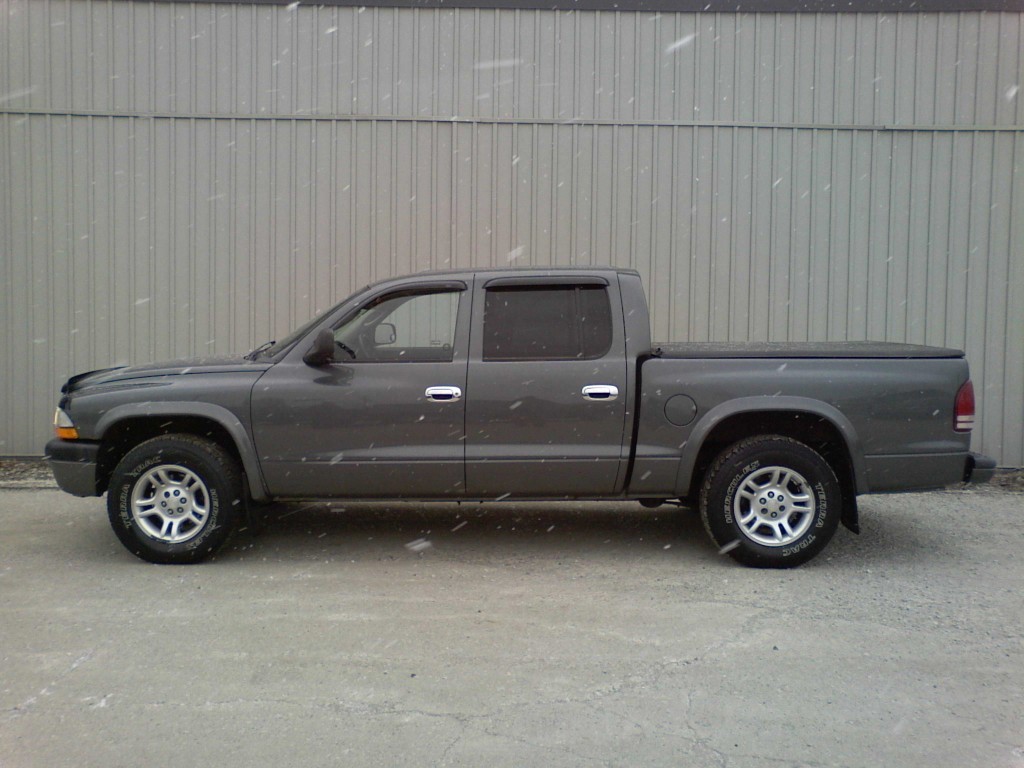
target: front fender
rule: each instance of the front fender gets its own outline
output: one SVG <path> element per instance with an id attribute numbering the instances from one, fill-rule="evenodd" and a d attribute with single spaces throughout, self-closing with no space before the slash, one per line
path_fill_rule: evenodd
<path id="1" fill-rule="evenodd" d="M 817 416 L 831 423 L 837 430 L 845 442 L 853 470 L 856 492 L 860 493 L 867 488 L 866 474 L 860 440 L 851 422 L 834 406 L 816 399 L 792 396 L 773 396 L 761 395 L 734 399 L 721 403 L 710 410 L 697 422 L 681 452 L 680 463 L 675 486 L 677 492 L 683 495 L 688 493 L 699 453 L 708 437 L 717 425 L 727 418 L 747 413 L 752 414 L 770 412 L 798 412 Z"/>
<path id="2" fill-rule="evenodd" d="M 135 418 L 170 417 L 201 417 L 215 422 L 226 430 L 237 448 L 247 477 L 251 497 L 258 502 L 269 498 L 262 475 L 254 445 L 245 427 L 235 414 L 222 406 L 204 402 L 180 401 L 132 403 L 117 406 L 104 413 L 95 426 L 96 435 L 103 436 L 118 423 Z"/>

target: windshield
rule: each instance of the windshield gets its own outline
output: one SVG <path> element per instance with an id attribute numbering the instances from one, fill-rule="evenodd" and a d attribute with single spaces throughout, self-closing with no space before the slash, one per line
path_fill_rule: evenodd
<path id="1" fill-rule="evenodd" d="M 306 323 L 283 338 L 279 340 L 272 342 L 270 346 L 259 352 L 257 356 L 263 356 L 270 357 L 284 350 L 307 333 L 317 324 L 323 319 L 324 315 L 320 314 L 315 316 Z"/>
<path id="2" fill-rule="evenodd" d="M 352 299 L 356 295 L 362 294 L 366 289 L 366 287 L 353 296 L 347 298 L 330 308 L 325 312 L 318 313 L 307 322 L 284 337 L 271 343 L 266 349 L 261 350 L 258 354 L 250 353 L 253 358 L 260 357 L 272 357 L 283 352 L 308 333 L 326 317 L 335 312 L 338 308 Z"/>

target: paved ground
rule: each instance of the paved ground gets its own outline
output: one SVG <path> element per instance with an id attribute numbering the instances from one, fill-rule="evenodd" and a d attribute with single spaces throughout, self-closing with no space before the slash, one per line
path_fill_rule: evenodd
<path id="1" fill-rule="evenodd" d="M 841 531 L 823 556 L 797 571 L 747 571 L 715 553 L 694 514 L 668 509 L 646 511 L 633 504 L 539 505 L 298 505 L 273 507 L 271 526 L 263 533 L 243 532 L 215 562 L 193 567 L 158 567 L 135 560 L 113 539 L 101 500 L 74 499 L 53 490 L 0 490 L 0 766 L 435 766 L 943 766 L 1024 768 L 1024 557 L 1024 494 L 998 490 L 864 498 L 862 536 Z"/>

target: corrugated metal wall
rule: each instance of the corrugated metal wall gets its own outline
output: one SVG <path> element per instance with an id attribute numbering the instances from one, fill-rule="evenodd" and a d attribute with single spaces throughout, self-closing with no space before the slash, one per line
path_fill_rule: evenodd
<path id="1" fill-rule="evenodd" d="M 53 0 L 3 0 L 0 4 L 0 253 L 3 277 L 0 394 L 0 454 L 40 453 L 60 381 L 73 372 L 123 362 L 245 350 L 285 331 L 370 280 L 423 269 L 471 265 L 609 263 L 639 268 L 650 291 L 656 339 L 884 339 L 966 347 L 983 411 L 974 444 L 1010 466 L 1024 465 L 1024 103 L 1023 16 L 1016 14 L 698 14 L 351 8 Z"/>

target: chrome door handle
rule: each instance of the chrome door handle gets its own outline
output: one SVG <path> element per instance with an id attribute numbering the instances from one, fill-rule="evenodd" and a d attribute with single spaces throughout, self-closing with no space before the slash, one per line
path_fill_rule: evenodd
<path id="1" fill-rule="evenodd" d="M 617 399 L 619 392 L 618 387 L 611 385 L 588 385 L 583 387 L 582 392 L 584 398 L 592 400 L 599 400 L 608 401 Z"/>
<path id="2" fill-rule="evenodd" d="M 425 395 L 428 399 L 440 402 L 448 402 L 461 400 L 462 395 L 462 391 L 459 387 L 451 386 L 434 386 L 426 388 Z"/>

